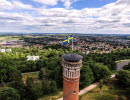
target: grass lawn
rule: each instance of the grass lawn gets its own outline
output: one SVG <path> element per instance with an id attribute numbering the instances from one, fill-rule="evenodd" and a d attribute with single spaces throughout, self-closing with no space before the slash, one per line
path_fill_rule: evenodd
<path id="1" fill-rule="evenodd" d="M 57 100 L 57 99 L 62 97 L 63 96 L 63 92 L 60 91 L 49 95 L 43 96 L 44 97 L 37 99 L 40 100 Z"/>
<path id="2" fill-rule="evenodd" d="M 39 71 L 35 72 L 23 73 L 22 75 L 22 79 L 25 83 L 27 77 L 31 77 L 35 80 L 33 81 L 37 80 L 38 82 L 38 77 Z"/>
<path id="3" fill-rule="evenodd" d="M 79 97 L 81 98 L 78 100 L 130 100 L 130 97 L 125 90 L 117 88 L 115 84 L 112 83 L 116 80 L 112 80 L 111 82 L 103 86 L 103 87 L 100 91 L 99 87 L 97 87 L 94 89 Z"/>

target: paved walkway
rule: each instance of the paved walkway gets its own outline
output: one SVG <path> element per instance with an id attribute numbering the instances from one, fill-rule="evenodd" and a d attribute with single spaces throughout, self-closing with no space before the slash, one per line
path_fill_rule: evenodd
<path id="1" fill-rule="evenodd" d="M 99 82 L 95 82 L 97 83 L 91 84 L 91 85 L 87 87 L 82 90 L 80 90 L 79 95 L 81 95 L 93 89 L 98 85 L 99 85 Z"/>

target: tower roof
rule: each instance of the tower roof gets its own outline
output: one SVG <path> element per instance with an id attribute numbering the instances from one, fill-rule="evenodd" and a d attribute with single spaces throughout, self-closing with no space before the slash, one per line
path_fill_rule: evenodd
<path id="1" fill-rule="evenodd" d="M 73 53 L 69 53 L 71 54 L 66 54 L 62 55 L 62 58 L 66 60 L 78 61 L 84 58 L 81 56 L 81 55 Z"/>

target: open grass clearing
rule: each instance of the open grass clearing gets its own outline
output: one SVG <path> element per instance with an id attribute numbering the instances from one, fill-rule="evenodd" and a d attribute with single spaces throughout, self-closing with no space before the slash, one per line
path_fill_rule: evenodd
<path id="1" fill-rule="evenodd" d="M 63 95 L 63 91 L 62 93 L 60 89 L 58 92 L 44 96 L 43 97 L 38 99 L 39 100 L 57 100 L 57 99 L 62 97 Z"/>
<path id="2" fill-rule="evenodd" d="M 25 84 L 27 77 L 31 77 L 35 80 L 33 81 L 37 80 L 38 82 L 38 77 L 39 71 L 34 72 L 22 73 L 22 79 L 24 82 Z"/>

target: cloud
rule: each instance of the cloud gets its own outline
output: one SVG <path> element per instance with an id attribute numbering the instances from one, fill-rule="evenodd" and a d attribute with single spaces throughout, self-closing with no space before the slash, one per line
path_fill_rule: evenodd
<path id="1" fill-rule="evenodd" d="M 125 4 L 130 5 L 130 0 L 118 0 L 116 3 L 116 5 Z"/>
<path id="2" fill-rule="evenodd" d="M 58 4 L 56 3 L 60 0 L 32 0 L 35 2 L 41 3 L 45 5 L 50 5 L 53 6 Z"/>
<path id="3" fill-rule="evenodd" d="M 24 4 L 18 1 L 15 1 L 15 0 L 11 2 L 10 2 L 6 0 L 0 0 L 0 10 L 7 10 L 20 9 L 32 9 L 34 8 L 30 5 Z"/>
<path id="4" fill-rule="evenodd" d="M 1 31 L 5 31 L 10 30 L 8 31 L 23 32 L 65 32 L 63 33 L 67 32 L 69 33 L 75 31 L 73 32 L 84 33 L 106 33 L 104 32 L 111 33 L 120 33 L 124 32 L 126 33 L 130 33 L 130 11 L 129 0 L 118 0 L 117 2 L 108 4 L 100 8 L 85 8 L 80 10 L 72 9 L 68 9 L 70 8 L 72 3 L 75 2 L 76 2 L 76 0 L 71 1 L 69 0 L 67 1 L 72 2 L 69 5 L 64 8 L 48 8 L 48 9 L 43 7 L 39 8 L 33 8 L 32 6 L 23 4 L 23 3 L 17 1 L 11 2 L 5 0 L 1 0 L 0 3 L 1 6 L 0 7 L 4 9 L 14 9 L 14 8 L 19 10 L 20 9 L 33 9 L 31 10 L 35 13 L 22 13 L 24 12 L 18 13 L 16 12 L 10 13 L 2 11 L 0 13 L 0 29 Z M 55 3 L 52 4 L 56 5 L 58 1 L 55 0 Z M 63 4 L 64 3 L 68 0 L 62 0 Z M 8 7 L 7 8 L 1 5 L 8 5 Z M 43 1 L 41 0 L 38 2 Z M 46 1 L 47 2 L 50 0 Z"/>
<path id="5" fill-rule="evenodd" d="M 72 2 L 69 0 L 65 0 L 64 2 L 64 6 L 68 9 L 69 9 Z"/>
<path id="6" fill-rule="evenodd" d="M 61 2 L 65 3 L 63 5 L 66 7 L 64 8 L 70 9 L 72 4 L 77 1 L 79 0 L 61 0 Z"/>
<path id="7" fill-rule="evenodd" d="M 14 8 L 23 9 L 33 9 L 32 5 L 30 5 L 24 4 L 18 1 L 13 1 L 12 4 Z"/>
<path id="8" fill-rule="evenodd" d="M 7 9 L 12 9 L 13 8 L 12 3 L 5 0 L 0 0 L 0 10 Z"/>
<path id="9" fill-rule="evenodd" d="M 72 8 L 71 5 L 75 2 L 79 0 L 32 0 L 35 2 L 41 3 L 42 4 L 52 6 L 57 5 L 59 1 L 62 2 L 65 8 L 68 9 Z"/>

